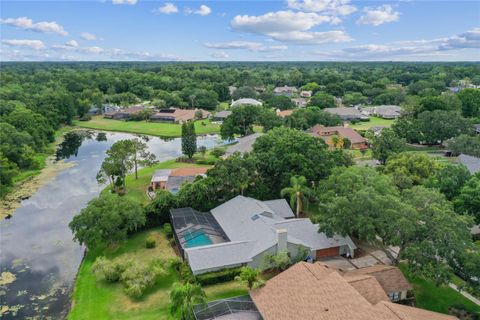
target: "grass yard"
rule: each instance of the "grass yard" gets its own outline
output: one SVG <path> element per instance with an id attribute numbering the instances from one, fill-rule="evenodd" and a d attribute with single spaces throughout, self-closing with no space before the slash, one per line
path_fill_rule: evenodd
<path id="1" fill-rule="evenodd" d="M 480 307 L 464 297 L 459 293 L 449 287 L 445 286 L 437 287 L 432 281 L 413 276 L 407 269 L 406 264 L 400 264 L 400 268 L 413 287 L 417 303 L 417 307 L 447 314 L 448 312 L 448 307 L 454 304 L 462 304 L 471 312 L 480 312 Z"/>
<path id="2" fill-rule="evenodd" d="M 73 307 L 67 319 L 71 320 L 96 319 L 94 320 L 111 319 L 175 319 L 170 315 L 169 292 L 172 284 L 178 280 L 177 273 L 173 270 L 151 289 L 140 300 L 133 300 L 124 293 L 121 284 L 111 284 L 97 281 L 90 269 L 97 256 L 104 255 L 108 258 L 115 258 L 121 256 L 128 256 L 138 261 L 146 262 L 156 257 L 170 258 L 176 256 L 162 231 L 158 228 L 140 232 L 132 236 L 123 244 L 114 250 L 108 249 L 101 252 L 88 252 L 82 263 L 77 276 L 73 296 Z M 234 281 L 203 287 L 209 301 L 246 294 L 247 288 Z M 157 246 L 152 249 L 145 249 L 145 238 L 152 233 L 157 240 Z"/>
<path id="3" fill-rule="evenodd" d="M 389 127 L 393 124 L 395 120 L 391 119 L 384 119 L 377 117 L 370 117 L 370 121 L 362 121 L 355 124 L 350 124 L 349 127 L 356 130 L 367 130 L 374 126 L 385 126 Z"/>
<path id="4" fill-rule="evenodd" d="M 181 136 L 181 125 L 172 123 L 151 122 L 139 121 L 127 121 L 108 119 L 103 118 L 103 116 L 94 116 L 90 121 L 75 121 L 74 124 L 79 127 L 93 129 L 109 131 L 133 133 L 141 134 L 164 137 L 177 137 Z M 195 126 L 197 135 L 216 133 L 220 132 L 220 126 L 212 123 L 208 120 L 199 120 L 195 122 Z"/>
<path id="5" fill-rule="evenodd" d="M 209 167 L 211 166 L 191 163 L 185 163 L 177 162 L 174 160 L 169 160 L 164 162 L 158 163 L 150 167 L 140 169 L 138 172 L 138 179 L 135 179 L 135 173 L 131 174 L 126 177 L 126 188 L 127 192 L 124 196 L 128 198 L 139 202 L 145 204 L 149 202 L 149 198 L 147 197 L 146 192 L 152 176 L 155 170 L 160 169 L 169 169 L 191 167 Z M 110 187 L 106 187 L 102 192 L 102 194 L 110 192 Z"/>

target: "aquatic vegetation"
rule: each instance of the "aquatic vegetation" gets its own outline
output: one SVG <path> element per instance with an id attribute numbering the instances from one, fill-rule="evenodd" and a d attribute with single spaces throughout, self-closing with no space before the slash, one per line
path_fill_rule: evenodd
<path id="1" fill-rule="evenodd" d="M 15 281 L 16 280 L 16 276 L 13 273 L 9 272 L 2 272 L 0 275 L 0 286 L 7 285 Z"/>

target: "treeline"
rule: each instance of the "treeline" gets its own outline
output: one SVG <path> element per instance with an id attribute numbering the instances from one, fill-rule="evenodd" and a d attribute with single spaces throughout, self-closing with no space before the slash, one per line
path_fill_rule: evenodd
<path id="1" fill-rule="evenodd" d="M 71 123 L 74 117 L 83 117 L 91 107 L 107 103 L 126 105 L 147 101 L 158 107 L 172 107 L 214 109 L 222 102 L 241 97 L 250 97 L 262 100 L 267 107 L 286 109 L 294 107 L 288 98 L 273 96 L 273 87 L 286 85 L 300 87 L 314 93 L 309 105 L 319 107 L 334 106 L 333 97 L 341 97 L 346 105 L 358 103 L 420 105 L 429 110 L 440 104 L 441 109 L 475 119 L 479 117 L 478 90 L 463 100 L 454 94 L 443 94 L 448 86 L 458 85 L 460 80 L 466 79 L 473 84 L 480 84 L 480 65 L 476 63 L 138 63 L 79 62 L 75 63 L 2 63 L 0 73 L 0 195 L 5 194 L 19 172 L 41 166 L 39 156 L 53 140 L 55 131 L 63 125 Z M 289 126 L 304 129 L 316 117 L 325 117 L 309 113 L 308 121 L 298 114 L 289 120 Z M 260 112 L 254 119 L 262 125 L 274 127 L 280 124 L 271 112 Z M 336 123 L 339 119 L 322 119 L 326 123 Z M 230 95 L 229 85 L 237 87 L 237 91 Z M 409 140 L 413 141 L 422 139 L 415 136 Z M 232 128 L 227 135 L 239 129 Z M 419 114 L 413 113 L 412 117 L 419 118 Z"/>

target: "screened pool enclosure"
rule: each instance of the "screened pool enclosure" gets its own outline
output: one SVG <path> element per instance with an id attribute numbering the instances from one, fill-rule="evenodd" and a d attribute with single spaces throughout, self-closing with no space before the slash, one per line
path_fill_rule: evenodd
<path id="1" fill-rule="evenodd" d="M 181 208 L 179 209 L 171 209 L 170 212 L 172 225 L 176 242 L 182 257 L 184 257 L 184 249 L 200 246 L 225 242 L 230 241 L 220 226 L 210 212 L 200 212 L 191 208 Z"/>

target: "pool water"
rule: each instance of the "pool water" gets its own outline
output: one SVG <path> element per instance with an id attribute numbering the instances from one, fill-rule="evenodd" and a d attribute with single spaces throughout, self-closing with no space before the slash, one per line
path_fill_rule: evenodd
<path id="1" fill-rule="evenodd" d="M 184 237 L 185 241 L 185 247 L 188 248 L 201 246 L 208 245 L 213 243 L 209 237 L 205 234 L 203 230 L 198 230 L 190 234 L 186 234 Z"/>

